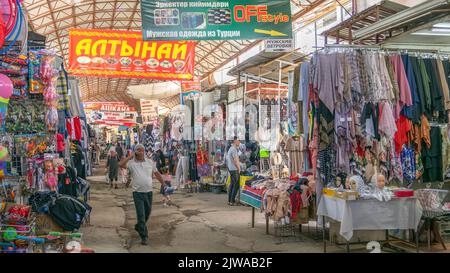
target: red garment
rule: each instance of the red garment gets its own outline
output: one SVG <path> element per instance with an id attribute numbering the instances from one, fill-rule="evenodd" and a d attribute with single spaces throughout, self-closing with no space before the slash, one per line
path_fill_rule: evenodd
<path id="1" fill-rule="evenodd" d="M 291 174 L 290 178 L 289 179 L 289 180 L 294 181 L 298 181 L 299 177 L 298 174 L 294 173 L 296 174 Z"/>
<path id="2" fill-rule="evenodd" d="M 411 131 L 412 127 L 411 121 L 406 118 L 405 116 L 401 115 L 400 114 L 400 118 L 396 121 L 397 131 L 394 136 L 395 148 L 396 153 L 398 156 L 401 152 L 403 145 L 408 143 L 408 133 Z"/>
<path id="3" fill-rule="evenodd" d="M 64 137 L 62 134 L 57 134 L 57 152 L 63 152 L 65 150 L 65 146 Z"/>
<path id="4" fill-rule="evenodd" d="M 81 139 L 82 134 L 80 118 L 79 117 L 76 117 L 72 118 L 67 118 L 66 121 L 66 125 L 69 136 L 71 140 L 75 140 L 80 141 Z"/>
<path id="5" fill-rule="evenodd" d="M 206 164 L 207 164 L 209 160 L 208 159 L 208 155 L 206 151 L 202 151 L 204 150 L 201 148 L 197 151 L 197 164 L 201 165 Z"/>
<path id="6" fill-rule="evenodd" d="M 291 208 L 291 219 L 297 219 L 297 215 L 301 208 L 301 195 L 299 191 L 295 190 L 292 190 L 294 191 L 290 194 Z"/>
<path id="7" fill-rule="evenodd" d="M 358 143 L 357 145 L 356 152 L 359 157 L 365 157 L 365 150 L 361 145 L 361 143 Z"/>

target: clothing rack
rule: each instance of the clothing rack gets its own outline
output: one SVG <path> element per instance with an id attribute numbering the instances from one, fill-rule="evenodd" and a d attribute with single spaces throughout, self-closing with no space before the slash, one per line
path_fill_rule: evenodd
<path id="1" fill-rule="evenodd" d="M 443 128 L 447 127 L 447 124 L 434 122 L 429 122 L 430 127 L 438 127 Z"/>
<path id="2" fill-rule="evenodd" d="M 442 52 L 439 50 L 422 49 L 412 48 L 386 48 L 382 46 L 366 45 L 353 45 L 331 44 L 326 44 L 322 49 L 328 50 L 333 49 L 337 50 L 354 49 L 358 49 L 370 51 L 374 51 L 383 52 L 389 54 L 415 54 L 416 57 L 420 56 L 426 58 L 437 58 L 439 57 L 448 59 L 450 54 L 449 52 Z"/>

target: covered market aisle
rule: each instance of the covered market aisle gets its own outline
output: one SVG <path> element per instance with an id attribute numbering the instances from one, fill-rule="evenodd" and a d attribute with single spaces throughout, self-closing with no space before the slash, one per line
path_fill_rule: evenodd
<path id="1" fill-rule="evenodd" d="M 395 253 L 449 253 L 450 239 L 450 28 L 450 0 L 245 0 L 124 1 L 116 0 L 0 0 L 0 253 Z"/>

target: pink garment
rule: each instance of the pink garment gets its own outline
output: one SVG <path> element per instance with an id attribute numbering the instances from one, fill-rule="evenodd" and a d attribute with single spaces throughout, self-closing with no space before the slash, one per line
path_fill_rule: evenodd
<path id="1" fill-rule="evenodd" d="M 309 191 L 309 187 L 305 185 L 301 185 L 300 187 L 302 191 L 301 195 L 302 207 L 308 207 L 309 205 L 309 198 L 310 194 Z"/>
<path id="2" fill-rule="evenodd" d="M 395 116 L 397 120 L 400 116 L 400 112 L 404 106 L 409 106 L 413 105 L 410 88 L 406 73 L 404 67 L 402 59 L 400 55 L 394 55 L 389 57 L 394 71 L 394 78 L 397 82 L 399 87 L 399 94 L 400 92 L 399 100 L 395 108 Z"/>
<path id="3" fill-rule="evenodd" d="M 164 181 L 167 181 L 171 183 L 172 181 L 172 176 L 170 175 L 162 175 Z"/>
<path id="4" fill-rule="evenodd" d="M 379 124 L 379 132 L 385 135 L 388 139 L 392 139 L 397 131 L 397 129 L 392 109 L 390 104 L 386 102 L 385 101 L 382 105 L 382 109 Z"/>

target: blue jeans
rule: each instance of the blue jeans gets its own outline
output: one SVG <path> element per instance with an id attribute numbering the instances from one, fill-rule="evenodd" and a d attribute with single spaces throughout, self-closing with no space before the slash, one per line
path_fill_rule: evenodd
<path id="1" fill-rule="evenodd" d="M 136 210 L 137 218 L 137 223 L 135 227 L 136 231 L 140 234 L 141 239 L 147 239 L 148 235 L 147 222 L 150 216 L 152 207 L 152 196 L 153 196 L 152 192 L 145 193 L 139 192 L 133 192 L 133 197 Z"/>
<path id="2" fill-rule="evenodd" d="M 229 171 L 231 179 L 229 187 L 228 196 L 228 202 L 231 203 L 235 203 L 236 196 L 240 188 L 239 179 L 239 175 L 238 171 Z"/>

